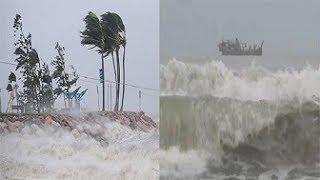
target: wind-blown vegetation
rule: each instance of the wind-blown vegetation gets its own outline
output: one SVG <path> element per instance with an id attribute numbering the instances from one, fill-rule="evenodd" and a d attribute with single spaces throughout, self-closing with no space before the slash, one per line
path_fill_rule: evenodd
<path id="1" fill-rule="evenodd" d="M 15 36 L 19 37 L 16 43 L 14 44 L 16 47 L 14 54 L 18 56 L 15 60 L 18 63 L 16 67 L 16 71 L 19 70 L 22 75 L 21 79 L 23 84 L 23 92 L 21 93 L 23 97 L 23 102 L 31 108 L 35 110 L 39 113 L 42 107 L 43 108 L 42 104 L 43 94 L 42 87 L 44 82 L 41 81 L 42 73 L 41 65 L 40 63 L 40 59 L 36 50 L 33 47 L 32 49 L 31 36 L 30 32 L 26 37 L 23 29 L 21 16 L 17 14 L 14 20 L 14 25 L 13 27 L 15 31 Z"/>
<path id="2" fill-rule="evenodd" d="M 52 78 L 56 81 L 57 86 L 54 90 L 54 94 L 57 98 L 61 93 L 65 92 L 63 91 L 69 92 L 70 89 L 72 85 L 73 85 L 77 82 L 78 78 L 78 75 L 77 75 L 75 70 L 74 70 L 73 66 L 71 66 L 73 70 L 72 74 L 73 76 L 72 80 L 69 73 L 66 72 L 65 59 L 65 48 L 60 46 L 59 42 L 58 44 L 57 42 L 55 48 L 56 49 L 58 54 L 56 55 L 55 60 L 52 61 L 51 64 L 55 69 L 52 74 Z M 65 108 L 66 106 L 66 101 L 65 103 Z"/>
<path id="3" fill-rule="evenodd" d="M 53 74 L 50 73 L 49 65 L 42 60 L 39 56 L 38 52 L 32 46 L 32 39 L 31 33 L 25 34 L 23 28 L 22 22 L 22 18 L 18 13 L 14 19 L 14 36 L 17 37 L 17 41 L 14 44 L 16 48 L 14 54 L 18 57 L 14 60 L 17 64 L 15 71 L 17 71 L 22 75 L 19 78 L 22 84 L 22 91 L 18 92 L 19 96 L 18 98 L 20 103 L 25 107 L 26 111 L 35 111 L 39 113 L 47 111 L 52 111 L 53 109 L 54 102 L 64 89 L 63 90 L 64 86 L 68 90 L 72 84 L 76 82 L 78 78 L 76 77 L 69 82 L 69 76 L 65 73 L 64 58 L 63 59 L 64 53 L 61 47 L 57 44 L 56 48 L 59 55 L 55 58 L 57 59 L 51 63 L 53 64 L 55 69 Z M 7 90 L 12 92 L 13 88 L 12 83 L 17 81 L 16 76 L 12 71 L 8 77 L 9 82 Z M 53 79 L 57 79 L 57 88 L 53 89 Z M 62 70 L 64 74 L 60 73 Z"/>
<path id="4" fill-rule="evenodd" d="M 19 93 L 19 104 L 23 105 L 27 111 L 36 111 L 37 113 L 54 110 L 54 101 L 64 92 L 69 92 L 69 89 L 77 82 L 78 78 L 76 71 L 72 68 L 73 72 L 70 74 L 66 72 L 65 57 L 65 48 L 56 43 L 55 49 L 58 50 L 54 60 L 50 64 L 45 63 L 39 56 L 38 52 L 32 45 L 32 37 L 31 33 L 25 34 L 22 23 L 22 18 L 18 13 L 14 19 L 14 35 L 18 40 L 14 43 L 15 47 L 14 53 L 17 57 L 14 61 L 17 63 L 15 71 L 19 72 L 18 75 L 22 75 L 18 79 L 22 84 Z M 104 60 L 107 56 L 111 55 L 114 74 L 114 78 L 116 86 L 114 111 L 123 111 L 125 95 L 125 63 L 126 43 L 127 43 L 125 26 L 121 18 L 118 14 L 111 12 L 106 12 L 99 17 L 91 11 L 84 19 L 85 27 L 80 36 L 82 45 L 90 46 L 90 49 L 95 49 L 101 55 L 103 98 L 103 105 L 102 110 L 105 111 L 105 97 Z M 12 92 L 17 85 L 17 79 L 15 74 L 11 72 L 7 89 Z M 122 97 L 120 106 L 120 95 L 121 83 L 122 85 Z M 49 65 L 54 66 L 51 74 Z M 122 64 L 120 58 L 120 52 L 123 52 L 122 57 Z M 121 68 L 122 70 L 122 83 L 121 81 Z"/>
<path id="5" fill-rule="evenodd" d="M 90 11 L 84 19 L 85 25 L 85 30 L 81 32 L 80 38 L 82 38 L 81 43 L 83 45 L 87 45 L 91 47 L 90 49 L 95 48 L 101 55 L 102 74 L 103 78 L 102 80 L 103 94 L 103 106 L 102 110 L 105 111 L 105 90 L 104 67 L 104 58 L 111 54 L 113 65 L 115 79 L 116 85 L 116 100 L 114 108 L 114 111 L 119 111 L 120 85 L 120 73 L 121 73 L 119 52 L 121 47 L 124 47 L 123 54 L 123 59 L 122 68 L 123 72 L 122 101 L 120 111 L 123 111 L 123 107 L 125 92 L 125 53 L 126 39 L 125 26 L 121 18 L 117 13 L 107 12 L 101 15 L 101 19 L 98 18 L 97 15 Z M 116 57 L 116 62 L 115 64 L 114 53 Z"/>

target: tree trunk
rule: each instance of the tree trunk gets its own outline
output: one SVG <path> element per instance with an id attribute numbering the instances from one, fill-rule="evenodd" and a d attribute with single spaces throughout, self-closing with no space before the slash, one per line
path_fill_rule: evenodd
<path id="1" fill-rule="evenodd" d="M 40 102 L 39 98 L 37 94 L 35 94 L 36 102 L 37 109 L 37 113 L 40 113 Z M 37 92 L 37 88 L 35 85 L 35 92 Z"/>
<path id="2" fill-rule="evenodd" d="M 119 54 L 119 50 L 116 50 L 117 66 L 117 75 L 116 90 L 116 101 L 115 105 L 114 110 L 115 111 L 117 112 L 119 109 L 119 104 L 120 88 L 120 65 Z"/>
<path id="3" fill-rule="evenodd" d="M 124 100 L 125 96 L 125 51 L 126 49 L 124 44 L 123 48 L 124 46 L 123 57 L 123 65 L 122 63 L 123 69 L 123 83 L 122 88 L 123 86 L 122 93 L 122 101 L 120 111 L 123 111 Z"/>
<path id="4" fill-rule="evenodd" d="M 42 77 L 43 79 L 42 75 L 42 71 L 40 61 L 38 63 L 39 71 L 38 75 L 39 81 L 39 92 L 38 97 L 39 95 L 39 101 L 42 112 L 43 114 L 44 110 L 44 103 L 43 98 L 44 100 L 43 86 L 42 79 L 43 81 Z M 41 110 L 37 111 L 40 112 L 40 111 Z"/>
<path id="5" fill-rule="evenodd" d="M 114 73 L 114 77 L 116 85 L 116 91 L 114 92 L 117 92 L 117 87 L 118 89 L 117 82 L 117 72 L 115 62 L 114 55 L 113 51 L 111 54 L 112 58 L 113 66 Z M 112 101 L 110 106 L 111 108 L 112 106 Z M 114 110 L 115 112 L 115 108 L 114 106 Z M 112 86 L 111 87 L 112 89 Z M 112 97 L 112 94 L 111 95 Z M 115 104 L 116 106 L 116 103 Z"/>
<path id="6" fill-rule="evenodd" d="M 113 51 L 111 55 L 112 55 L 112 60 L 113 64 L 114 74 L 115 82 L 117 82 L 116 68 L 115 65 L 116 67 L 114 59 L 114 56 Z"/>
<path id="7" fill-rule="evenodd" d="M 102 111 L 105 111 L 105 84 L 104 69 L 104 60 L 103 53 L 101 53 L 102 70 L 102 90 L 103 98 L 102 107 Z"/>

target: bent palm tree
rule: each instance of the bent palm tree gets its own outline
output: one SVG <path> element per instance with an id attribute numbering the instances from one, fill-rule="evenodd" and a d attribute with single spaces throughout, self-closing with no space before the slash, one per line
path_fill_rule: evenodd
<path id="1" fill-rule="evenodd" d="M 120 48 L 124 43 L 125 45 L 125 27 L 120 16 L 119 15 L 115 13 L 107 12 L 101 16 L 101 22 L 102 26 L 105 31 L 105 36 L 106 44 L 108 44 L 109 50 L 110 53 L 110 50 L 113 56 L 113 51 L 115 51 L 116 57 L 116 64 L 117 68 L 116 69 L 114 64 L 114 70 L 116 71 L 115 75 L 116 85 L 116 102 L 114 107 L 114 111 L 118 111 L 119 109 L 120 84 L 120 65 L 119 52 Z M 124 98 L 124 82 L 123 85 L 123 93 L 122 98 Z M 123 104 L 121 106 L 121 112 L 123 109 Z M 123 80 L 125 80 L 124 75 L 126 74 L 123 74 Z M 123 72 L 125 69 L 123 65 L 123 67 Z M 124 57 L 123 60 L 124 62 Z M 114 63 L 114 58 L 113 61 Z M 123 99 L 122 102 L 123 103 Z"/>
<path id="2" fill-rule="evenodd" d="M 125 42 L 126 44 L 125 35 L 125 27 L 120 16 L 115 13 L 108 12 L 101 15 L 101 22 L 99 19 L 93 12 L 89 12 L 87 16 L 84 18 L 85 24 L 86 22 L 85 30 L 81 32 L 81 39 L 82 37 L 81 44 L 84 45 L 88 45 L 92 47 L 89 49 L 97 48 L 97 51 L 101 54 L 103 83 L 102 81 L 103 91 L 103 111 L 105 111 L 105 92 L 104 69 L 104 58 L 110 54 L 112 55 L 113 66 L 116 84 L 116 101 L 114 111 L 118 111 L 119 107 L 120 85 L 120 69 L 119 50 L 122 45 L 124 47 L 123 62 L 123 71 L 125 70 L 124 64 L 125 58 Z M 123 92 L 122 98 L 121 112 L 123 110 L 124 88 L 124 82 L 123 85 Z M 115 51 L 116 57 L 116 63 L 115 65 L 114 54 Z M 125 81 L 125 71 L 123 77 L 123 81 Z"/>
<path id="3" fill-rule="evenodd" d="M 82 38 L 81 43 L 83 45 L 87 45 L 92 47 L 89 49 L 97 48 L 97 51 L 101 54 L 101 58 L 102 74 L 103 100 L 102 111 L 105 111 L 105 90 L 104 71 L 104 54 L 107 50 L 106 51 L 105 41 L 104 30 L 103 30 L 99 19 L 93 12 L 89 12 L 87 16 L 84 18 L 85 26 L 85 30 L 81 32 L 80 38 L 81 37 Z"/>
<path id="4" fill-rule="evenodd" d="M 124 100 L 125 94 L 125 56 L 126 50 L 125 52 L 126 48 L 126 39 L 124 38 L 121 43 L 124 49 L 123 52 L 123 65 L 122 63 L 123 67 L 123 86 L 122 97 L 122 101 L 120 111 L 123 111 Z"/>

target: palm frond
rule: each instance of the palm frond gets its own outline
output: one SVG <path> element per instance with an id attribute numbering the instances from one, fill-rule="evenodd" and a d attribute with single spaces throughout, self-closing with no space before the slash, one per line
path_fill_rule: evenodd
<path id="1" fill-rule="evenodd" d="M 85 30 L 79 33 L 81 34 L 80 37 L 82 38 L 81 43 L 83 45 L 87 45 L 97 47 L 102 49 L 103 47 L 103 34 L 99 19 L 93 12 L 89 12 L 87 16 L 84 18 L 85 26 Z"/>

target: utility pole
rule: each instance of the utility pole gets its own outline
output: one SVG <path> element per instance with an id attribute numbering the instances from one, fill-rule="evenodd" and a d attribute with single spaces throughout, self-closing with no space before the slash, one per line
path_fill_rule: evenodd
<path id="1" fill-rule="evenodd" d="M 109 84 L 111 83 L 107 83 L 107 105 L 106 109 L 109 110 L 110 109 L 110 105 L 109 100 L 110 102 L 110 94 L 109 96 L 110 92 L 110 85 Z"/>
<path id="2" fill-rule="evenodd" d="M 99 98 L 99 94 L 98 85 L 96 85 L 97 98 L 98 102 L 98 111 L 100 111 L 100 105 Z"/>
<path id="3" fill-rule="evenodd" d="M 101 82 L 102 84 L 102 90 L 103 98 L 102 111 L 105 111 L 105 87 L 104 74 L 104 62 L 102 58 L 102 66 L 103 68 L 101 69 L 99 69 L 100 84 Z M 103 58 L 103 55 L 102 56 Z"/>
<path id="4" fill-rule="evenodd" d="M 139 90 L 139 109 L 141 112 L 141 90 Z"/>
<path id="5" fill-rule="evenodd" d="M 2 113 L 2 109 L 1 100 L 1 87 L 0 89 L 0 113 Z"/>
<path id="6" fill-rule="evenodd" d="M 110 95 L 110 102 L 109 100 L 110 106 L 110 111 L 112 111 L 112 83 L 109 83 L 110 89 L 109 94 L 110 92 L 109 97 Z"/>

